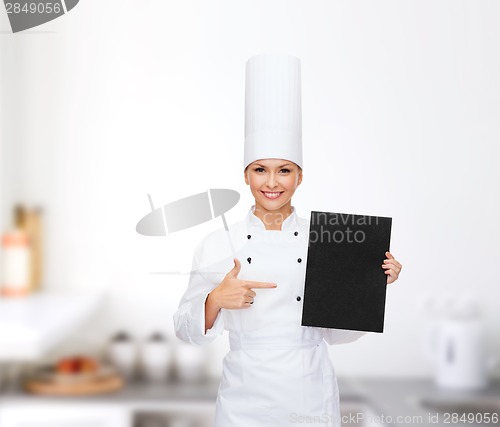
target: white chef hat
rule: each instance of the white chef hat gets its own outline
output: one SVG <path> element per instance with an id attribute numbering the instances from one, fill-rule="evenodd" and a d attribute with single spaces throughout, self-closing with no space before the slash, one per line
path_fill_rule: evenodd
<path id="1" fill-rule="evenodd" d="M 279 158 L 292 161 L 302 168 L 302 135 L 301 112 L 301 75 L 300 60 L 296 57 L 285 55 L 260 54 L 250 58 L 246 64 L 245 111 L 244 169 L 255 160 L 269 158 Z"/>

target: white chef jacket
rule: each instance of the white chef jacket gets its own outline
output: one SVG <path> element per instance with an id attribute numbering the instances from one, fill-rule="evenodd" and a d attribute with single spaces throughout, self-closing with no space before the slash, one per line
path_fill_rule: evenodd
<path id="1" fill-rule="evenodd" d="M 337 382 L 326 344 L 338 344 L 354 341 L 366 333 L 357 331 L 301 326 L 301 322 L 309 232 L 309 220 L 299 217 L 293 205 L 291 214 L 283 221 L 281 230 L 266 230 L 263 221 L 254 214 L 255 205 L 251 206 L 245 219 L 229 227 L 229 232 L 223 229 L 212 232 L 195 249 L 192 271 L 187 289 L 174 316 L 175 331 L 178 338 L 196 345 L 203 345 L 211 342 L 226 329 L 229 333 L 230 350 L 223 359 L 223 370 L 216 403 L 215 427 L 232 427 L 285 426 L 317 421 L 323 426 L 340 427 L 339 398 Z M 209 292 L 219 285 L 234 265 L 232 252 L 228 251 L 229 247 L 235 248 L 235 254 L 242 265 L 238 279 L 277 283 L 277 288 L 255 288 L 254 304 L 242 309 L 221 309 L 212 328 L 205 333 L 205 301 Z M 217 259 L 217 253 L 227 255 Z"/>

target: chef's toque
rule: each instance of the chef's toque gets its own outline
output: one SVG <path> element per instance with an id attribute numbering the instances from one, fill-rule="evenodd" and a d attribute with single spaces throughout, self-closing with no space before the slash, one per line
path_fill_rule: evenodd
<path id="1" fill-rule="evenodd" d="M 281 55 L 262 54 L 251 57 L 246 64 L 245 110 L 244 168 L 257 159 L 276 158 L 286 159 L 295 163 L 302 168 L 301 84 L 301 77 L 300 60 L 294 56 Z"/>

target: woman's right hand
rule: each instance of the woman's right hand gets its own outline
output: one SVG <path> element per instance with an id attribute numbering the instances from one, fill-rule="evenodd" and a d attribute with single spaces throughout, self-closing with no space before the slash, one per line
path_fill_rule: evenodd
<path id="1" fill-rule="evenodd" d="M 209 294 L 209 298 L 214 307 L 218 309 L 223 308 L 227 309 L 248 308 L 250 307 L 256 294 L 251 288 L 275 288 L 278 286 L 274 283 L 253 281 L 238 279 L 238 275 L 241 269 L 241 262 L 236 258 L 233 259 L 235 266 L 226 275 L 222 282 Z"/>

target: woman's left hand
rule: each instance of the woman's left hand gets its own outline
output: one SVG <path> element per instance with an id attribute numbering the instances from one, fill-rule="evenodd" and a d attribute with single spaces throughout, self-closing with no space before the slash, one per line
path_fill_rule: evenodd
<path id="1" fill-rule="evenodd" d="M 389 251 L 384 254 L 389 258 L 384 260 L 382 266 L 385 270 L 385 274 L 387 274 L 387 284 L 392 283 L 398 279 L 402 266 L 392 255 Z"/>

